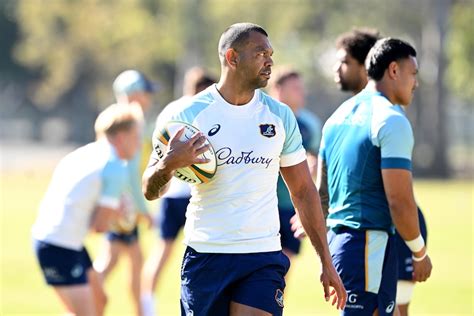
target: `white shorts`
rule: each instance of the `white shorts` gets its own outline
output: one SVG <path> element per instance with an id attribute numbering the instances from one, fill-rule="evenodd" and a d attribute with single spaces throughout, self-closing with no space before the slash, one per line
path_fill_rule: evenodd
<path id="1" fill-rule="evenodd" d="M 415 284 L 415 282 L 403 280 L 399 280 L 397 284 L 397 288 L 396 303 L 399 305 L 405 305 L 409 303 L 410 303 L 412 297 Z"/>

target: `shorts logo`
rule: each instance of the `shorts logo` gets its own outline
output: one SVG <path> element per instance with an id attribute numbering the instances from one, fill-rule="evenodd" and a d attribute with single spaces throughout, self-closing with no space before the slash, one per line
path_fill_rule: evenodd
<path id="1" fill-rule="evenodd" d="M 262 135 L 269 138 L 274 137 L 276 134 L 275 125 L 271 124 L 259 124 L 261 136 Z"/>
<path id="2" fill-rule="evenodd" d="M 61 281 L 63 280 L 63 278 L 59 273 L 55 267 L 44 267 L 43 270 L 43 272 L 45 276 L 48 280 Z"/>
<path id="3" fill-rule="evenodd" d="M 283 300 L 283 291 L 279 289 L 277 289 L 275 295 L 275 300 L 279 306 L 283 308 L 284 307 Z"/>
<path id="4" fill-rule="evenodd" d="M 216 124 L 209 130 L 208 135 L 209 136 L 213 136 L 220 130 L 221 126 L 220 124 Z"/>
<path id="5" fill-rule="evenodd" d="M 390 313 L 394 310 L 395 304 L 395 303 L 393 300 L 387 307 L 385 311 L 386 313 Z"/>
<path id="6" fill-rule="evenodd" d="M 75 265 L 71 270 L 71 272 L 70 272 L 72 277 L 77 278 L 81 276 L 83 272 L 83 267 L 79 264 Z"/>

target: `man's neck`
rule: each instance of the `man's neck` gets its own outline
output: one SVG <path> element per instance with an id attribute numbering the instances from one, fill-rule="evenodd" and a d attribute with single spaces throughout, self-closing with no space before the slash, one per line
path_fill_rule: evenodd
<path id="1" fill-rule="evenodd" d="M 246 104 L 251 101 L 255 93 L 255 89 L 249 89 L 244 87 L 240 84 L 236 82 L 232 82 L 231 80 L 221 78 L 221 79 L 217 84 L 217 89 L 220 94 L 224 100 L 233 105 L 239 106 Z"/>
<path id="2" fill-rule="evenodd" d="M 384 97 L 388 99 L 392 104 L 396 104 L 396 103 L 393 96 L 392 90 L 388 84 L 382 80 L 378 81 L 370 80 L 367 85 L 366 88 L 367 90 L 381 93 Z"/>

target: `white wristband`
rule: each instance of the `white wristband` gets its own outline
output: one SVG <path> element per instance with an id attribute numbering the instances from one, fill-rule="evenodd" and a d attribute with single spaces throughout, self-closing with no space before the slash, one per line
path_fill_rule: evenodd
<path id="1" fill-rule="evenodd" d="M 424 255 L 420 257 L 414 257 L 416 256 L 412 255 L 412 260 L 416 262 L 420 262 L 424 260 L 427 255 L 427 252 L 425 251 Z"/>
<path id="2" fill-rule="evenodd" d="M 406 244 L 410 250 L 414 253 L 421 251 L 425 245 L 424 239 L 423 238 L 420 233 L 420 235 L 416 238 L 414 239 L 409 241 L 405 241 Z"/>

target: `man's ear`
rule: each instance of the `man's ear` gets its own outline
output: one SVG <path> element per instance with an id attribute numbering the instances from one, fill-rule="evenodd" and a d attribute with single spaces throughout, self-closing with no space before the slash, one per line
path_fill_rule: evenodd
<path id="1" fill-rule="evenodd" d="M 233 48 L 229 48 L 226 52 L 225 54 L 225 58 L 227 63 L 231 68 L 235 68 L 237 65 L 239 58 L 238 54 Z"/>
<path id="2" fill-rule="evenodd" d="M 397 79 L 399 74 L 400 70 L 399 64 L 395 61 L 392 61 L 389 65 L 387 69 L 389 78 L 393 80 Z"/>

